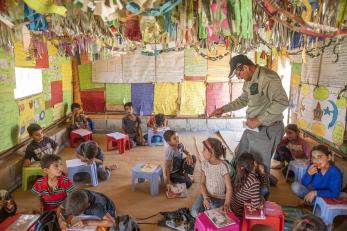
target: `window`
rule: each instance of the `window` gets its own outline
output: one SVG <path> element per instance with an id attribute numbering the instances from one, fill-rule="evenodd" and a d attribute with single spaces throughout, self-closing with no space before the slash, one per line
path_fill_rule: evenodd
<path id="1" fill-rule="evenodd" d="M 25 97 L 36 94 L 41 93 L 43 89 L 42 80 L 42 69 L 26 68 L 16 67 L 15 69 L 16 89 L 14 89 L 15 100 L 16 99 L 17 99 Z"/>

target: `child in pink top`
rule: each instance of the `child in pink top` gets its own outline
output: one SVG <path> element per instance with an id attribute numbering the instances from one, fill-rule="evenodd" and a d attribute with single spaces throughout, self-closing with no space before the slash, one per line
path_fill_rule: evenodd
<path id="1" fill-rule="evenodd" d="M 274 166 L 273 169 L 279 169 L 285 166 L 285 162 L 289 163 L 291 160 L 298 159 L 310 159 L 310 145 L 303 139 L 299 136 L 300 132 L 296 124 L 288 124 L 286 128 L 285 129 L 286 136 L 283 137 L 281 141 L 277 147 L 274 159 L 281 162 L 278 166 Z"/>

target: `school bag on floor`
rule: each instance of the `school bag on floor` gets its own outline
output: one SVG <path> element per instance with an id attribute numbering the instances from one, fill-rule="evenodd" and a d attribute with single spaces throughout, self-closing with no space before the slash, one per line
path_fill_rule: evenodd
<path id="1" fill-rule="evenodd" d="M 163 219 L 159 221 L 159 225 L 162 226 L 170 228 L 174 230 L 181 231 L 192 231 L 194 227 L 195 219 L 191 216 L 190 211 L 188 208 L 180 208 L 180 209 L 170 212 L 160 212 L 160 213 L 163 217 Z"/>
<path id="2" fill-rule="evenodd" d="M 111 229 L 109 230 L 116 231 L 140 231 L 140 229 L 138 225 L 135 220 L 131 217 L 127 215 L 123 215 L 125 216 L 117 216 L 116 219 L 116 225 Z"/>
<path id="3" fill-rule="evenodd" d="M 57 216 L 55 211 L 47 211 L 40 215 L 40 216 L 38 220 L 35 225 L 34 231 L 56 231 L 61 230 L 58 221 Z"/>

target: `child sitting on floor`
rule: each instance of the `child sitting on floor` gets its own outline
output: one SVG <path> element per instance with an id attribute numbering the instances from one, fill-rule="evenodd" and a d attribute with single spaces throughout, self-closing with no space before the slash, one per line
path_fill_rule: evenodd
<path id="1" fill-rule="evenodd" d="M 193 217 L 197 217 L 200 213 L 206 210 L 222 207 L 225 212 L 230 211 L 230 206 L 232 193 L 232 189 L 230 175 L 230 171 L 229 167 L 227 163 L 221 159 L 222 156 L 225 161 L 226 155 L 226 149 L 223 145 L 218 139 L 214 138 L 209 138 L 202 142 L 204 147 L 203 154 L 205 161 L 202 162 L 201 183 L 201 193 L 198 197 L 193 205 L 191 213 Z"/>
<path id="2" fill-rule="evenodd" d="M 291 160 L 298 159 L 310 159 L 310 146 L 304 139 L 300 137 L 300 131 L 296 124 L 288 124 L 285 130 L 286 135 L 281 141 L 277 147 L 274 157 L 275 160 L 280 161 L 280 164 L 276 166 L 272 167 L 272 169 L 280 169 L 284 167 L 285 167 L 285 162 L 289 163 Z"/>
<path id="3" fill-rule="evenodd" d="M 308 214 L 301 217 L 297 220 L 296 220 L 291 229 L 291 231 L 326 231 L 328 230 L 327 227 L 324 222 L 320 217 L 315 216 L 311 214 Z"/>
<path id="4" fill-rule="evenodd" d="M 237 163 L 237 172 L 234 183 L 233 188 L 233 192 L 231 204 L 231 209 L 237 217 L 242 218 L 244 210 L 244 203 L 250 201 L 252 208 L 259 208 L 262 204 L 262 199 L 260 193 L 260 182 L 255 173 L 256 168 L 255 167 L 255 160 L 253 155 L 249 153 L 244 153 L 239 156 Z"/>
<path id="5" fill-rule="evenodd" d="M 295 182 L 291 185 L 293 192 L 306 202 L 306 203 L 311 205 L 314 204 L 315 198 L 317 197 L 338 198 L 342 188 L 342 175 L 340 171 L 332 162 L 332 154 L 328 147 L 324 145 L 318 145 L 313 147 L 311 153 L 312 163 L 308 167 L 304 175 L 301 180 L 301 183 Z"/>
<path id="6" fill-rule="evenodd" d="M 41 167 L 46 175 L 43 177 L 37 180 L 33 186 L 31 191 L 39 196 L 40 200 L 42 204 L 42 211 L 47 211 L 56 210 L 64 201 L 69 193 L 73 191 L 74 188 L 71 181 L 63 175 L 63 167 L 62 162 L 60 157 L 56 155 L 45 155 L 41 161 Z"/>
<path id="7" fill-rule="evenodd" d="M 27 130 L 29 134 L 29 135 L 33 140 L 26 148 L 24 160 L 23 167 L 28 167 L 31 165 L 33 160 L 36 161 L 40 161 L 43 156 L 47 154 L 56 154 L 58 150 L 58 145 L 55 141 L 48 137 L 43 135 L 43 130 L 41 126 L 35 123 L 33 123 L 28 126 Z"/>
<path id="8" fill-rule="evenodd" d="M 66 211 L 68 215 L 74 216 L 85 215 L 90 215 L 98 217 L 101 220 L 86 220 L 80 221 L 72 226 L 80 227 L 87 226 L 109 227 L 113 227 L 115 223 L 116 213 L 114 204 L 111 199 L 102 193 L 90 191 L 85 189 L 81 189 L 71 193 L 67 199 L 66 207 Z M 66 220 L 71 220 L 71 216 Z M 66 226 L 66 223 L 62 225 Z M 60 228 L 66 228 L 62 227 Z"/>
<path id="9" fill-rule="evenodd" d="M 80 144 L 76 150 L 77 154 L 77 156 L 80 160 L 89 164 L 95 163 L 97 167 L 97 174 L 99 179 L 103 181 L 105 181 L 109 179 L 110 178 L 112 169 L 116 168 L 116 166 L 106 167 L 103 165 L 104 157 L 104 153 L 95 141 L 87 141 L 85 142 Z M 89 173 L 78 173 L 74 176 L 80 179 L 77 180 L 83 180 L 83 178 L 85 178 L 89 177 Z"/>
<path id="10" fill-rule="evenodd" d="M 167 182 L 167 186 L 173 183 L 185 183 L 188 189 L 192 185 L 193 181 L 189 175 L 193 175 L 195 165 L 196 161 L 196 157 L 188 152 L 185 148 L 183 144 L 179 142 L 179 137 L 176 132 L 172 130 L 169 130 L 164 133 L 164 138 L 168 145 L 165 148 L 165 173 Z M 183 158 L 183 154 L 187 155 Z"/>
<path id="11" fill-rule="evenodd" d="M 17 209 L 17 206 L 13 198 L 10 193 L 6 190 L 0 190 L 0 223 L 6 219 L 6 218 L 11 216 L 15 214 Z"/>
<path id="12" fill-rule="evenodd" d="M 141 125 L 140 127 L 141 122 L 140 118 L 133 113 L 134 112 L 133 105 L 131 102 L 127 102 L 129 103 L 124 104 L 124 109 L 126 113 L 122 120 L 122 131 L 127 134 L 128 134 L 131 142 L 131 146 L 134 147 L 137 145 L 145 145 L 145 141 L 143 137 L 142 132 Z"/>

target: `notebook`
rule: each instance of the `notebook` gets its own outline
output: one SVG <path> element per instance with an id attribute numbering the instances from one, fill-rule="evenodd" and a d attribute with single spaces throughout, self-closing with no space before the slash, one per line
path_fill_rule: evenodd
<path id="1" fill-rule="evenodd" d="M 28 230 L 38 219 L 40 215 L 21 215 L 18 219 L 7 228 L 6 231 L 19 231 Z"/>
<path id="2" fill-rule="evenodd" d="M 247 219 L 265 219 L 264 209 L 262 208 L 253 208 L 251 205 L 251 203 L 247 203 L 247 201 L 244 205 L 245 217 Z"/>
<path id="3" fill-rule="evenodd" d="M 155 171 L 159 165 L 157 164 L 146 163 L 141 169 L 141 171 L 150 173 Z"/>
<path id="4" fill-rule="evenodd" d="M 67 167 L 71 167 L 84 166 L 88 164 L 84 162 L 83 162 L 79 159 L 74 159 L 70 160 L 66 160 L 66 163 Z"/>
<path id="5" fill-rule="evenodd" d="M 86 129 L 75 129 L 77 130 L 73 130 L 72 132 L 79 135 L 83 137 L 84 136 L 91 134 L 92 132 Z"/>
<path id="6" fill-rule="evenodd" d="M 125 138 L 125 135 L 121 133 L 117 132 L 112 133 L 106 135 L 115 139 L 121 139 Z"/>
<path id="7" fill-rule="evenodd" d="M 97 226 L 90 226 L 78 227 L 74 227 L 74 224 L 78 223 L 79 221 L 88 220 L 100 220 L 100 218 L 96 216 L 82 215 L 75 217 L 71 220 L 71 226 L 66 229 L 69 231 L 95 231 L 97 230 Z"/>
<path id="8" fill-rule="evenodd" d="M 177 184 L 172 184 L 168 186 L 168 189 L 166 193 L 168 199 L 178 198 L 187 197 L 187 191 L 186 184 L 184 183 L 175 183 Z"/>
<path id="9" fill-rule="evenodd" d="M 217 209 L 213 209 L 205 211 L 206 216 L 209 218 L 216 227 L 217 228 L 221 228 L 235 224 L 236 222 L 228 216 L 227 215 L 226 213 L 219 208 L 215 208 Z"/>
<path id="10" fill-rule="evenodd" d="M 342 205 L 347 205 L 347 198 L 323 198 L 323 199 L 327 204 Z"/>

